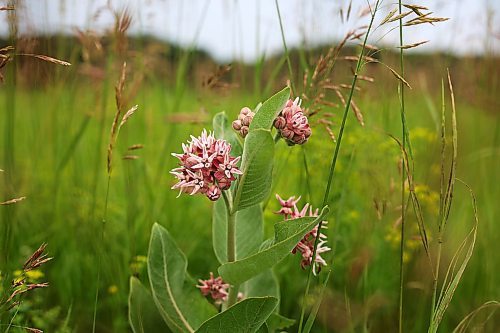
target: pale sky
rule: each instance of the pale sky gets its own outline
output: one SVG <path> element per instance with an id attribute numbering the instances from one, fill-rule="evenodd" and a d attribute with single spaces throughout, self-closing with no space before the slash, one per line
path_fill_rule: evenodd
<path id="1" fill-rule="evenodd" d="M 107 1 L 114 10 L 128 8 L 134 18 L 129 33 L 134 34 L 144 33 L 185 46 L 193 45 L 206 51 L 220 62 L 226 62 L 235 59 L 251 62 L 263 52 L 268 55 L 280 53 L 283 49 L 278 18 L 274 0 L 86 0 L 23 0 L 24 8 L 18 9 L 19 29 L 22 33 L 44 33 L 63 32 L 69 34 L 76 28 L 102 31 L 113 26 L 113 15 L 105 8 Z M 442 50 L 462 54 L 481 54 L 487 50 L 500 54 L 500 0 L 416 0 L 408 2 L 427 6 L 434 12 L 433 16 L 450 17 L 449 21 L 433 25 L 419 25 L 405 29 L 405 45 L 430 39 L 427 44 L 416 49 L 420 51 Z M 342 22 L 339 12 L 342 7 L 346 11 L 350 0 L 279 0 L 288 48 L 296 47 L 304 43 L 311 45 L 332 42 L 341 38 L 351 29 L 367 23 L 369 16 L 359 19 L 358 14 L 369 3 L 365 0 L 353 0 L 351 15 L 349 22 Z M 399 37 L 397 29 L 387 34 L 388 28 L 376 30 L 369 42 L 378 46 L 395 47 Z M 393 7 L 396 1 L 382 0 L 382 8 L 376 20 L 380 22 Z M 8 31 L 5 11 L 0 20 L 0 35 L 6 35 Z M 0 5 L 5 5 L 7 0 L 0 0 Z"/>

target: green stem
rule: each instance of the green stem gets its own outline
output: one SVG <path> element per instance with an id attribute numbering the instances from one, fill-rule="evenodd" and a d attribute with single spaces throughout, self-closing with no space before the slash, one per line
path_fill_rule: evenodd
<path id="1" fill-rule="evenodd" d="M 275 134 L 274 139 L 274 141 L 275 145 L 281 138 L 281 136 L 278 130 Z"/>
<path id="2" fill-rule="evenodd" d="M 232 200 L 231 200 L 229 191 L 222 191 L 222 195 L 226 205 L 227 213 L 227 223 L 228 221 L 227 230 L 227 258 L 228 262 L 234 262 L 236 259 L 236 232 L 235 228 L 236 220 L 236 212 L 233 212 Z M 229 292 L 227 304 L 227 308 L 228 308 L 235 304 L 237 300 L 237 296 L 239 288 L 239 285 L 233 285 L 229 287 Z"/>
<path id="3" fill-rule="evenodd" d="M 278 0 L 275 0 L 275 3 L 279 20 L 282 39 L 283 44 L 289 72 L 290 78 L 290 82 L 292 93 L 291 95 L 294 96 L 296 91 L 295 89 L 293 77 L 293 73 L 291 63 L 289 56 L 288 48 L 287 47 L 285 38 L 283 25 L 279 7 L 278 2 Z"/>
<path id="4" fill-rule="evenodd" d="M 432 301 L 431 308 L 431 314 L 429 332 L 435 332 L 434 325 L 434 321 L 433 319 L 435 311 L 436 305 L 436 300 L 438 284 L 439 270 L 440 263 L 441 259 L 442 247 L 442 239 L 441 230 L 439 231 L 438 240 L 437 260 L 436 262 L 433 285 Z"/>
<path id="5" fill-rule="evenodd" d="M 16 61 L 12 61 L 11 63 L 7 63 L 6 74 L 6 90 L 4 128 L 4 159 L 2 167 L 5 169 L 5 187 L 2 191 L 3 197 L 6 200 L 13 198 L 15 194 L 14 188 L 16 187 L 14 176 L 16 168 L 15 165 L 15 139 L 16 93 Z M 12 229 L 15 222 L 14 220 L 15 205 L 3 207 L 2 217 L 4 222 L 0 226 L 1 236 L 0 263 L 4 269 L 9 269 L 10 258 L 9 258 L 11 243 Z M 9 39 L 10 45 L 15 46 L 17 35 L 17 16 L 9 11 L 8 15 L 9 35 Z M 14 7 L 16 1 L 9 1 L 8 5 Z"/>
<path id="6" fill-rule="evenodd" d="M 337 160 L 348 114 L 350 109 L 351 103 L 359 73 L 360 72 L 364 53 L 368 37 L 372 27 L 375 15 L 377 11 L 380 0 L 377 0 L 374 9 L 372 13 L 370 22 L 366 32 L 363 44 L 358 59 L 349 94 L 345 107 L 341 124 L 330 168 L 327 185 L 323 199 L 322 207 L 327 205 Z M 316 254 L 320 232 L 318 232 L 315 241 L 313 255 L 312 254 L 313 262 L 309 269 L 306 287 L 302 303 L 302 307 L 299 325 L 298 333 L 302 333 L 302 328 L 305 312 L 305 303 L 310 287 L 314 262 L 314 258 L 316 258 Z M 318 230 L 321 230 L 323 222 L 322 220 L 318 226 Z"/>
<path id="7" fill-rule="evenodd" d="M 101 248 L 98 254 L 98 262 L 96 284 L 96 291 L 95 295 L 94 304 L 93 319 L 92 332 L 95 333 L 96 329 L 97 315 L 97 309 L 99 298 L 99 288 L 101 275 L 102 257 L 102 252 L 103 248 Z M 107 215 L 108 201 L 109 195 L 111 174 L 109 173 L 108 175 L 105 202 L 103 217 L 101 223 L 101 239 L 100 246 L 104 246 L 105 242 L 104 240 L 105 234 L 105 230 Z"/>
<path id="8" fill-rule="evenodd" d="M 443 225 L 445 221 L 445 183 L 445 160 L 446 148 L 445 105 L 444 86 L 444 82 L 441 80 L 441 166 L 440 189 L 440 204 L 439 209 L 438 232 L 438 242 L 437 259 L 435 269 L 432 293 L 431 315 L 429 328 L 429 332 L 435 332 L 434 322 L 433 318 L 435 313 L 438 284 L 440 261 L 441 261 L 442 243 Z"/>
<path id="9" fill-rule="evenodd" d="M 399 296 L 399 318 L 398 323 L 399 333 L 403 332 L 403 302 L 404 280 L 404 264 L 403 259 L 405 235 L 404 231 L 406 218 L 405 213 L 406 209 L 405 204 L 405 179 L 406 177 L 404 165 L 403 164 L 401 176 L 401 212 L 400 257 L 400 268 L 399 273 L 400 273 Z M 400 108 L 402 127 L 402 143 L 403 155 L 406 149 L 407 128 L 406 123 L 404 97 L 404 84 L 400 79 L 399 83 L 400 103 Z M 404 65 L 403 32 L 403 23 L 402 18 L 399 21 L 400 52 L 400 73 L 403 78 L 404 76 Z M 399 14 L 402 14 L 402 5 L 401 0 L 398 0 L 398 6 Z M 404 156 L 402 156 L 402 163 L 404 163 Z"/>

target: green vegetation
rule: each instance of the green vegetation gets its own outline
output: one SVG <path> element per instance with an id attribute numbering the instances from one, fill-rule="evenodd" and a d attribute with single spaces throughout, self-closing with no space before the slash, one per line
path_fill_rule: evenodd
<path id="1" fill-rule="evenodd" d="M 95 332 L 129 332 L 127 303 L 130 287 L 135 291 L 131 295 L 150 307 L 151 295 L 137 280 L 148 286 L 147 254 L 151 229 L 155 223 L 165 227 L 189 262 L 187 271 L 194 283 L 219 267 L 218 259 L 226 261 L 226 243 L 215 254 L 212 246 L 211 201 L 179 194 L 169 188 L 176 182 L 168 172 L 178 164 L 172 156 L 191 135 L 212 127 L 212 118 L 224 110 L 230 122 L 244 105 L 252 108 L 285 85 L 291 71 L 297 90 L 304 71 L 299 58 L 313 64 L 324 50 L 290 52 L 289 65 L 284 57 L 260 62 L 255 66 L 233 65 L 232 70 L 222 71 L 204 56 L 186 49 L 159 55 L 157 67 L 147 67 L 154 53 L 131 58 L 117 51 L 99 59 L 90 68 L 87 60 L 78 61 L 85 48 L 65 41 L 60 49 L 68 51 L 72 68 L 52 68 L 45 77 L 46 64 L 40 65 L 35 58 L 7 64 L 6 82 L 0 89 L 0 145 L 4 152 L 0 164 L 0 202 L 26 196 L 26 200 L 1 207 L 0 286 L 3 294 L 26 259 L 43 241 L 54 260 L 27 276 L 34 283 L 48 280 L 51 285 L 30 295 L 16 313 L 14 325 L 36 326 L 47 332 L 92 332 L 95 311 Z M 300 195 L 317 208 L 324 202 L 330 209 L 327 233 L 332 250 L 326 258 L 331 271 L 325 290 L 320 282 L 313 282 L 308 298 L 303 299 L 309 272 L 301 270 L 298 257 L 289 256 L 273 270 L 281 285 L 280 313 L 289 318 L 300 318 L 302 303 L 318 315 L 311 332 L 393 332 L 399 324 L 399 264 L 403 260 L 403 332 L 425 332 L 429 326 L 434 288 L 433 274 L 421 241 L 417 216 L 409 203 L 405 217 L 405 236 L 400 257 L 401 178 L 402 174 L 401 149 L 392 136 L 401 137 L 400 101 L 396 90 L 401 81 L 382 65 L 364 65 L 362 74 L 375 78 L 374 84 L 361 80 L 361 91 L 354 91 L 355 107 L 349 114 L 330 192 L 323 200 L 335 143 L 330 136 L 339 132 L 344 108 L 334 94 L 328 97 L 332 101 L 309 119 L 314 132 L 306 145 L 276 150 L 272 191 L 264 203 L 264 239 L 273 237 L 279 206 L 274 197 L 275 192 L 286 198 Z M 440 289 L 451 259 L 476 222 L 468 185 L 475 194 L 479 220 L 474 251 L 441 324 L 440 331 L 452 331 L 464 317 L 488 301 L 500 300 L 499 267 L 495 254 L 500 238 L 496 217 L 500 215 L 498 178 L 500 167 L 500 106 L 497 96 L 500 59 L 492 57 L 462 59 L 441 55 L 405 57 L 405 80 L 413 87 L 404 91 L 406 123 L 411 144 L 414 191 L 419 200 L 432 256 L 440 251 L 441 267 L 438 284 Z M 458 142 L 455 190 L 442 245 L 438 240 L 441 234 L 441 134 L 442 80 L 447 81 L 446 67 L 450 67 L 456 104 Z M 129 69 L 124 90 L 124 110 L 137 104 L 139 108 L 121 130 L 113 152 L 113 170 L 108 181 L 107 154 L 111 126 L 116 110 L 113 88 L 119 80 L 122 60 L 127 60 Z M 489 316 L 499 303 L 489 303 L 471 323 L 490 333 L 500 324 L 499 313 Z M 230 309 L 238 311 L 245 307 L 255 312 L 261 304 L 274 305 L 277 298 L 251 298 Z M 334 80 L 339 83 L 349 82 L 351 62 L 338 60 Z M 447 87 L 443 95 L 446 108 L 446 127 L 452 129 L 450 96 Z M 397 55 L 385 52 L 378 56 L 390 66 L 399 62 Z M 222 266 L 236 283 L 246 279 L 231 275 L 231 267 L 239 261 Z M 215 131 L 226 131 L 228 126 L 219 114 L 219 128 L 214 123 Z M 226 214 L 223 200 L 216 203 L 215 214 Z M 157 43 L 144 41 L 132 47 L 144 50 Z M 452 152 L 448 148 L 444 165 L 448 171 Z M 241 190 L 258 196 L 263 194 L 250 187 Z M 275 315 L 276 327 L 289 325 Z M 261 119 L 267 129 L 274 119 Z M 218 319 L 234 326 L 229 316 Z M 218 323 L 206 322 L 207 330 Z M 225 225 L 215 225 L 223 234 Z M 447 143 L 453 139 L 448 129 Z M 406 185 L 405 198 L 411 197 Z M 239 208 L 248 207 L 239 200 Z M 318 295 L 324 300 L 319 307 Z"/>

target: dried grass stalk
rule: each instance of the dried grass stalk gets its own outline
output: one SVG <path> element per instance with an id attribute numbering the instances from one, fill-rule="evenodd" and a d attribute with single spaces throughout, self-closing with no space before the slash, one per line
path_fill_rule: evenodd
<path id="1" fill-rule="evenodd" d="M 403 49 L 408 49 L 412 48 L 417 47 L 424 44 L 429 42 L 429 40 L 424 41 L 411 44 L 401 46 L 397 47 Z"/>
<path id="2" fill-rule="evenodd" d="M 39 267 L 45 263 L 53 259 L 52 257 L 48 257 L 48 255 L 43 253 L 45 251 L 47 244 L 43 243 L 26 261 L 23 266 L 23 270 L 25 271 L 29 271 Z"/>
<path id="3" fill-rule="evenodd" d="M 394 76 L 404 84 L 410 89 L 412 89 L 408 82 L 398 73 L 395 70 L 388 66 L 386 66 L 391 72 Z"/>
<path id="4" fill-rule="evenodd" d="M 407 8 L 412 10 L 415 14 L 420 16 L 424 14 L 420 11 L 422 10 L 428 10 L 428 8 L 423 6 L 417 5 L 403 4 L 403 6 Z"/>
<path id="5" fill-rule="evenodd" d="M 5 53 L 10 52 L 16 49 L 12 46 L 5 46 L 7 47 L 0 48 L 0 54 L 7 54 Z"/>
<path id="6" fill-rule="evenodd" d="M 361 80 L 366 81 L 372 83 L 376 80 L 372 77 L 367 76 L 363 75 L 358 75 L 358 79 Z"/>
<path id="7" fill-rule="evenodd" d="M 413 12 L 411 11 L 407 11 L 409 12 L 405 12 L 396 16 L 392 18 L 387 21 L 388 23 L 396 21 L 401 19 L 407 16 Z"/>
<path id="8" fill-rule="evenodd" d="M 22 54 L 15 54 L 18 56 L 27 56 L 32 57 L 48 62 L 60 65 L 67 66 L 71 66 L 71 63 L 61 60 L 48 56 L 44 55 L 32 54 L 20 53 Z"/>
<path id="9" fill-rule="evenodd" d="M 389 21 L 394 15 L 397 11 L 399 9 L 395 9 L 391 11 L 390 11 L 386 17 L 384 18 L 380 24 L 380 26 L 383 25 Z"/>
<path id="10" fill-rule="evenodd" d="M 139 159 L 139 156 L 135 155 L 126 155 L 121 159 L 126 160 L 135 160 Z"/>
<path id="11" fill-rule="evenodd" d="M 124 99 L 123 95 L 125 82 L 126 78 L 126 62 L 124 62 L 122 66 L 120 77 L 116 86 L 115 85 L 115 90 L 116 112 L 113 121 L 110 133 L 110 139 L 107 151 L 107 169 L 108 175 L 111 175 L 112 165 L 112 159 L 113 149 L 118 133 L 120 126 L 119 120 L 122 112 Z"/>
<path id="12" fill-rule="evenodd" d="M 110 139 L 107 151 L 107 168 L 108 176 L 112 175 L 111 174 L 112 168 L 112 159 L 114 146 L 117 140 L 118 135 L 121 128 L 135 112 L 138 108 L 137 104 L 131 108 L 121 117 L 126 100 L 124 93 L 125 84 L 126 78 L 126 62 L 124 62 L 122 66 L 120 77 L 117 84 L 115 88 L 116 112 L 113 121 L 110 133 Z"/>
<path id="13" fill-rule="evenodd" d="M 136 150 L 141 149 L 145 146 L 142 144 L 135 144 L 130 146 L 129 145 L 128 150 Z"/>
<path id="14" fill-rule="evenodd" d="M 119 129 L 118 130 L 126 123 L 131 116 L 135 113 L 138 108 L 138 105 L 136 105 L 134 106 L 126 112 L 121 121 L 119 125 Z"/>
<path id="15" fill-rule="evenodd" d="M 220 89 L 224 90 L 230 88 L 232 85 L 229 83 L 222 81 L 222 80 L 224 76 L 225 75 L 231 71 L 232 67 L 232 65 L 226 65 L 222 66 L 218 66 L 215 72 L 210 74 L 207 78 L 203 80 L 202 85 L 202 87 L 210 89 Z"/>
<path id="16" fill-rule="evenodd" d="M 23 197 L 16 198 L 3 202 L 0 203 L 0 205 L 9 205 L 17 203 L 26 199 L 26 197 L 25 196 L 21 196 Z"/>
<path id="17" fill-rule="evenodd" d="M 354 113 L 357 120 L 361 126 L 364 126 L 364 119 L 360 109 L 353 100 L 351 100 L 351 104 L 353 112 Z"/>

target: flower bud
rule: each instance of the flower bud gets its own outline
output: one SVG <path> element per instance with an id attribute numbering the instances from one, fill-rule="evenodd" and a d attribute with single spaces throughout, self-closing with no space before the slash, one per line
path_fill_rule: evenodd
<path id="1" fill-rule="evenodd" d="M 241 129 L 242 125 L 242 124 L 241 120 L 237 119 L 239 120 L 235 120 L 232 122 L 232 126 L 234 130 L 239 131 Z"/>
<path id="2" fill-rule="evenodd" d="M 237 120 L 233 121 L 232 126 L 234 130 L 238 132 L 243 139 L 248 134 L 249 128 L 255 114 L 251 109 L 247 107 L 243 107 L 240 112 Z"/>
<path id="3" fill-rule="evenodd" d="M 247 135 L 249 131 L 249 127 L 248 126 L 244 126 L 240 129 L 240 133 L 243 138 L 247 136 L 245 135 Z"/>
<path id="4" fill-rule="evenodd" d="M 300 105 L 301 99 L 297 98 L 293 101 L 289 100 L 274 122 L 274 127 L 277 128 L 281 136 L 286 140 L 289 145 L 302 144 L 307 141 L 311 134 L 311 129 L 308 123 L 308 119 Z"/>

